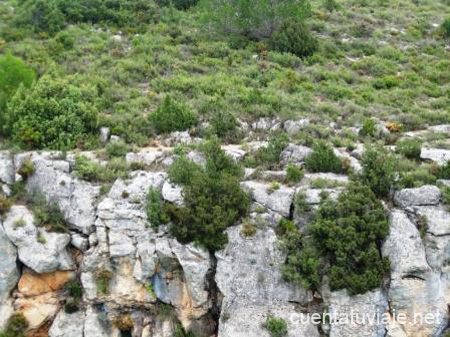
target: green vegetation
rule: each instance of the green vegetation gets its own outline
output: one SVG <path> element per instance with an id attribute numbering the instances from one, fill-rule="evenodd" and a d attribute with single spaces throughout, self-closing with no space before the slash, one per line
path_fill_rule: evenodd
<path id="1" fill-rule="evenodd" d="M 369 186 L 376 195 L 380 197 L 387 197 L 392 187 L 395 186 L 398 166 L 396 159 L 390 152 L 382 147 L 376 146 L 366 146 L 366 148 L 361 162 L 363 169 L 361 176 L 361 180 L 368 186 Z"/>
<path id="2" fill-rule="evenodd" d="M 446 164 L 445 164 L 440 167 L 439 168 L 437 173 L 437 177 L 440 179 L 450 179 L 450 161 L 447 161 Z"/>
<path id="3" fill-rule="evenodd" d="M 198 121 L 196 116 L 186 105 L 179 103 L 175 102 L 170 96 L 166 96 L 162 103 L 154 113 L 150 115 L 150 119 L 154 127 L 158 133 L 169 133 L 175 131 L 183 131 L 191 127 L 196 125 Z"/>
<path id="4" fill-rule="evenodd" d="M 2 215 L 6 214 L 9 210 L 11 208 L 12 204 L 11 200 L 5 196 L 0 194 L 0 215 Z"/>
<path id="5" fill-rule="evenodd" d="M 56 203 L 48 202 L 43 194 L 37 192 L 26 195 L 25 201 L 30 207 L 33 212 L 34 216 L 35 226 L 44 228 L 49 231 L 54 232 L 59 232 L 63 233 L 68 232 L 69 228 L 59 207 Z"/>
<path id="6" fill-rule="evenodd" d="M 6 324 L 6 326 L 3 331 L 0 332 L 0 337 L 24 337 L 26 336 L 26 332 L 29 325 L 25 317 L 22 313 L 14 313 L 8 320 Z"/>
<path id="7" fill-rule="evenodd" d="M 266 323 L 266 327 L 267 329 L 270 333 L 272 337 L 282 337 L 287 336 L 288 331 L 287 330 L 287 324 L 285 320 L 284 319 L 271 316 L 269 316 Z"/>
<path id="8" fill-rule="evenodd" d="M 286 168 L 286 178 L 287 182 L 291 183 L 295 183 L 293 184 L 300 182 L 303 178 L 305 174 L 303 170 L 295 165 L 291 164 L 289 164 Z"/>
<path id="9" fill-rule="evenodd" d="M 420 155 L 423 141 L 416 139 L 408 139 L 401 141 L 397 142 L 397 152 L 401 154 L 405 157 L 409 159 L 416 159 L 416 160 L 420 159 Z"/>
<path id="10" fill-rule="evenodd" d="M 336 155 L 333 150 L 333 148 L 324 142 L 318 142 L 314 143 L 313 149 L 313 153 L 307 156 L 305 163 L 307 169 L 311 172 L 327 172 L 342 173 L 343 169 L 342 163 L 340 159 Z"/>
<path id="11" fill-rule="evenodd" d="M 25 148 L 32 149 L 48 148 L 64 150 L 73 148 L 77 143 L 82 141 L 90 133 L 97 129 L 97 112 L 92 106 L 92 100 L 96 90 L 91 86 L 76 86 L 68 80 L 53 79 L 49 76 L 43 76 L 31 90 L 21 87 L 9 103 L 5 116 L 5 127 L 4 131 L 8 130 L 15 141 Z"/>
<path id="12" fill-rule="evenodd" d="M 268 147 L 261 147 L 258 151 L 255 156 L 255 165 L 262 165 L 270 168 L 276 165 L 279 165 L 280 157 L 281 153 L 288 144 L 289 140 L 289 136 L 284 133 L 273 135 L 269 137 Z M 251 167 L 252 163 L 249 163 Z"/>
<path id="13" fill-rule="evenodd" d="M 156 229 L 163 223 L 167 222 L 170 219 L 167 219 L 163 211 L 164 205 L 161 193 L 157 188 L 151 187 L 147 193 L 146 202 L 146 207 L 147 217 L 149 222 L 152 227 Z"/>
<path id="14" fill-rule="evenodd" d="M 94 162 L 83 156 L 77 156 L 75 159 L 75 165 L 74 169 L 75 175 L 84 180 L 92 182 L 111 182 L 119 178 L 126 178 L 128 175 L 128 167 L 122 158 L 115 158 L 113 159 L 105 165 Z"/>
<path id="15" fill-rule="evenodd" d="M 5 112 L 6 111 L 7 103 L 21 85 L 28 89 L 31 87 L 35 77 L 34 71 L 20 59 L 15 57 L 10 54 L 4 56 L 0 56 L 0 129 L 0 134 L 6 134 L 8 133 L 6 121 L 7 116 Z"/>
<path id="16" fill-rule="evenodd" d="M 241 171 L 240 167 L 222 151 L 217 140 L 212 140 L 202 146 L 202 152 L 207 162 L 204 167 L 196 164 L 182 157 L 173 164 L 169 171 L 169 177 L 171 181 L 183 186 L 185 204 L 181 206 L 170 204 L 165 204 L 165 211 L 173 223 L 171 227 L 171 233 L 182 243 L 195 242 L 202 245 L 212 251 L 221 249 L 227 242 L 227 237 L 224 232 L 228 227 L 233 225 L 246 214 L 249 206 L 249 198 L 241 188 L 239 182 Z"/>
<path id="17" fill-rule="evenodd" d="M 129 147 L 124 141 L 120 140 L 119 141 L 115 141 L 109 142 L 107 146 L 106 147 L 106 151 L 109 157 L 110 158 L 119 157 L 123 157 L 130 151 Z"/>
<path id="18" fill-rule="evenodd" d="M 22 164 L 18 172 L 22 177 L 22 178 L 26 180 L 29 177 L 34 174 L 35 171 L 33 162 L 29 159 L 26 159 Z"/>
<path id="19" fill-rule="evenodd" d="M 284 277 L 288 280 L 299 284 L 310 289 L 318 289 L 322 276 L 326 273 L 329 278 L 329 283 L 332 290 L 346 289 L 352 294 L 359 294 L 381 286 L 384 277 L 389 271 L 389 262 L 380 255 L 381 246 L 388 233 L 389 227 L 386 210 L 370 188 L 357 182 L 352 182 L 339 197 L 337 203 L 326 198 L 322 203 L 313 222 L 308 228 L 309 236 L 302 236 L 295 227 L 285 231 L 282 237 L 282 247 L 288 256 L 282 269 Z"/>
<path id="20" fill-rule="evenodd" d="M 113 276 L 112 272 L 104 268 L 102 268 L 95 273 L 95 278 L 96 282 L 97 290 L 100 294 L 107 295 L 109 294 L 109 284 Z"/>

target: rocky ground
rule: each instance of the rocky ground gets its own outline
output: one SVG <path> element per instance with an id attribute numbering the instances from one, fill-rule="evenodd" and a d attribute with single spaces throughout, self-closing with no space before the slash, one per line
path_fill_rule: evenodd
<path id="1" fill-rule="evenodd" d="M 279 249 L 275 230 L 281 217 L 292 218 L 300 228 L 308 222 L 308 218 L 295 215 L 294 198 L 297 193 L 306 193 L 306 203 L 314 208 L 320 203 L 320 190 L 310 183 L 319 178 L 330 182 L 326 189 L 335 199 L 348 181 L 348 176 L 328 173 L 309 173 L 297 185 L 283 185 L 273 191 L 271 181 L 282 181 L 286 171 L 257 171 L 247 168 L 242 186 L 252 197 L 252 211 L 249 217 L 257 223 L 256 235 L 247 237 L 242 234 L 242 223 L 228 229 L 229 242 L 226 248 L 213 254 L 191 244 L 184 245 L 169 236 L 164 226 L 157 232 L 149 226 L 144 206 L 147 192 L 152 186 L 160 190 L 167 202 L 183 203 L 182 189 L 169 182 L 165 170 L 174 161 L 173 146 L 180 143 L 196 142 L 186 133 L 177 133 L 163 146 L 142 149 L 127 154 L 124 160 L 148 169 L 132 171 L 128 179 L 117 179 L 106 194 L 98 184 L 83 181 L 73 173 L 75 153 L 33 152 L 16 154 L 6 151 L 0 152 L 0 178 L 2 193 L 8 196 L 16 181 L 26 180 L 26 192 L 39 191 L 50 201 L 58 205 L 70 227 L 69 233 L 50 232 L 35 225 L 36 216 L 26 204 L 16 203 L 0 219 L 0 327 L 4 326 L 13 312 L 21 311 L 30 323 L 28 335 L 57 337 L 146 336 L 170 337 L 180 332 L 179 325 L 199 336 L 240 337 L 260 337 L 271 336 L 264 325 L 269 315 L 286 318 L 291 337 L 338 336 L 404 337 L 443 336 L 449 323 L 448 309 L 450 304 L 450 211 L 443 205 L 440 189 L 430 185 L 396 191 L 393 205 L 386 205 L 390 214 L 390 233 L 381 252 L 391 260 L 391 274 L 383 287 L 362 295 L 350 296 L 344 291 L 332 292 L 326 287 L 315 293 L 285 282 L 279 269 L 285 258 Z M 289 320 L 293 313 L 322 313 L 326 312 L 389 313 L 391 318 L 388 324 L 294 324 Z M 302 164 L 311 150 L 304 146 L 291 144 L 281 153 L 280 160 L 284 166 L 288 163 Z M 78 312 L 67 313 L 63 305 L 70 297 L 66 284 L 72 280 L 81 280 L 82 294 Z M 254 142 L 244 145 L 226 145 L 222 148 L 238 162 L 266 142 Z M 450 159 L 450 150 L 423 147 L 421 160 L 442 163 Z M 356 173 L 361 168 L 359 162 L 363 148 L 361 144 L 353 150 L 335 149 L 338 156 L 346 158 Z M 267 125 L 262 119 L 254 128 L 283 128 L 288 132 L 302 127 L 302 122 Z M 415 313 L 440 313 L 439 318 L 424 324 L 412 324 Z M 20 174 L 22 165 L 29 160 L 33 163 L 34 173 L 27 178 Z M 202 163 L 202 156 L 193 149 L 187 157 Z M 401 325 L 394 320 L 401 313 L 406 314 L 407 322 Z M 102 163 L 95 153 L 83 153 L 89 157 Z M 424 231 L 420 221 L 425 218 L 428 225 Z M 404 137 L 421 137 L 417 132 Z M 439 127 L 448 132 L 449 125 Z"/>

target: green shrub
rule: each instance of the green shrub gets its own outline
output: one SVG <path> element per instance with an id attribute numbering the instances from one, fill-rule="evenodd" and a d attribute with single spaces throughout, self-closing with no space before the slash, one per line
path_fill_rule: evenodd
<path id="1" fill-rule="evenodd" d="M 30 205 L 32 212 L 33 210 L 35 226 L 44 228 L 49 231 L 55 232 L 66 233 L 69 231 L 69 227 L 65 220 L 64 216 L 61 211 L 59 207 L 56 203 L 50 202 L 47 201 L 44 195 L 38 192 L 35 192 L 27 196 L 26 202 Z"/>
<path id="2" fill-rule="evenodd" d="M 151 187 L 148 192 L 146 198 L 146 211 L 148 220 L 151 226 L 156 229 L 163 223 L 166 223 L 168 220 L 165 215 L 163 211 L 163 207 L 164 205 L 161 193 L 157 188 Z"/>
<path id="3" fill-rule="evenodd" d="M 273 1 L 267 0 L 258 0 L 254 1 L 240 0 L 229 2 L 218 0 L 203 0 L 199 2 L 203 10 L 207 23 L 212 24 L 219 32 L 229 34 L 231 33 L 238 34 L 257 39 L 270 37 L 281 25 L 281 23 L 289 18 L 303 19 L 309 16 L 311 12 L 310 3 L 306 0 L 277 0 Z"/>
<path id="4" fill-rule="evenodd" d="M 361 163 L 362 167 L 361 180 L 372 189 L 375 194 L 380 197 L 387 197 L 391 188 L 395 186 L 397 175 L 397 166 L 398 166 L 396 158 L 387 150 L 379 146 L 366 146 Z"/>
<path id="5" fill-rule="evenodd" d="M 9 131 L 5 113 L 8 102 L 18 89 L 22 84 L 25 88 L 30 88 L 34 80 L 35 76 L 33 70 L 26 65 L 23 61 L 9 54 L 0 57 L 0 134 L 8 135 Z"/>
<path id="6" fill-rule="evenodd" d="M 359 132 L 361 136 L 365 137 L 367 136 L 374 137 L 377 135 L 378 131 L 377 125 L 375 120 L 371 118 L 367 118 L 364 122 L 362 127 Z"/>
<path id="7" fill-rule="evenodd" d="M 323 0 L 323 6 L 325 9 L 331 13 L 335 11 L 340 9 L 340 7 L 339 3 L 335 0 Z"/>
<path id="8" fill-rule="evenodd" d="M 78 279 L 74 279 L 74 280 L 69 281 L 64 287 L 67 292 L 68 290 L 69 296 L 77 300 L 80 300 L 82 297 L 82 286 L 79 280 Z"/>
<path id="9" fill-rule="evenodd" d="M 231 113 L 227 111 L 219 110 L 215 111 L 211 119 L 211 126 L 214 134 L 221 138 L 236 140 L 236 135 L 238 123 L 236 117 Z"/>
<path id="10" fill-rule="evenodd" d="M 269 138 L 268 147 L 261 147 L 258 151 L 255 156 L 256 164 L 261 165 L 265 165 L 269 166 L 279 164 L 280 157 L 281 153 L 285 148 L 288 144 L 289 140 L 289 136 L 284 133 L 276 135 L 271 135 Z"/>
<path id="11" fill-rule="evenodd" d="M 22 146 L 31 149 L 39 149 L 46 148 L 63 150 L 74 148 L 76 144 L 88 134 L 94 132 L 97 127 L 97 112 L 93 105 L 93 93 L 95 96 L 95 89 L 87 87 L 78 87 L 72 84 L 67 80 L 60 79 L 56 80 L 47 75 L 42 77 L 30 91 L 24 87 L 20 88 L 8 105 L 6 123 L 6 127 L 12 131 L 13 139 Z"/>
<path id="12" fill-rule="evenodd" d="M 78 156 L 75 158 L 75 162 L 74 171 L 75 175 L 84 180 L 92 182 L 111 182 L 119 178 L 126 179 L 128 176 L 128 170 L 129 168 L 125 161 L 121 158 L 114 158 L 106 165 L 102 165 L 98 163 L 91 161 L 87 157 L 83 156 Z"/>
<path id="13" fill-rule="evenodd" d="M 450 18 L 448 18 L 442 23 L 441 27 L 444 37 L 448 39 L 450 38 Z"/>
<path id="14" fill-rule="evenodd" d="M 406 139 L 397 143 L 397 152 L 409 159 L 416 159 L 416 160 L 420 159 L 421 150 L 423 142 L 421 140 L 415 139 Z"/>
<path id="15" fill-rule="evenodd" d="M 18 172 L 25 180 L 29 177 L 34 174 L 35 171 L 33 162 L 29 159 L 28 159 L 24 161 Z"/>
<path id="16" fill-rule="evenodd" d="M 170 204 L 165 204 L 165 211 L 172 221 L 171 232 L 181 243 L 195 242 L 202 245 L 211 251 L 220 250 L 227 242 L 227 237 L 224 232 L 228 227 L 233 225 L 248 212 L 249 200 L 247 195 L 241 188 L 239 182 L 241 170 L 234 161 L 222 151 L 218 140 L 211 140 L 201 148 L 206 160 L 205 167 L 193 163 L 189 163 L 189 172 L 185 175 L 180 175 L 179 168 L 187 165 L 188 161 L 183 158 L 181 166 L 178 159 L 169 172 L 169 177 L 172 182 L 183 185 L 185 205 L 181 206 Z"/>
<path id="17" fill-rule="evenodd" d="M 279 29 L 273 35 L 270 42 L 271 49 L 281 52 L 287 52 L 302 58 L 307 57 L 315 53 L 318 48 L 318 42 L 317 40 L 310 31 L 308 26 L 304 22 L 291 18 L 283 23 Z"/>
<path id="18" fill-rule="evenodd" d="M 281 318 L 277 318 L 272 316 L 269 316 L 266 323 L 266 327 L 267 329 L 270 333 L 272 337 L 282 337 L 287 336 L 288 331 L 287 326 L 287 324 L 285 320 Z"/>
<path id="19" fill-rule="evenodd" d="M 157 22 L 159 18 L 159 14 L 155 5 L 152 1 L 142 0 L 76 0 L 72 1 L 56 0 L 24 0 L 21 4 L 15 24 L 19 26 L 25 26 L 38 33 L 46 33 L 52 35 L 63 29 L 70 23 L 90 23 L 95 24 L 102 23 L 111 25 L 117 27 L 125 27 L 132 31 L 143 31 L 146 24 Z"/>
<path id="20" fill-rule="evenodd" d="M 10 209 L 12 205 L 12 203 L 10 199 L 5 196 L 1 195 L 0 196 L 0 215 L 3 215 L 7 213 Z"/>
<path id="21" fill-rule="evenodd" d="M 442 195 L 442 199 L 444 204 L 450 206 L 450 187 L 448 186 L 443 186 L 441 189 Z"/>
<path id="22" fill-rule="evenodd" d="M 112 272 L 104 268 L 99 270 L 95 273 L 95 278 L 98 292 L 101 294 L 105 295 L 109 294 L 109 284 L 113 276 Z"/>
<path id="23" fill-rule="evenodd" d="M 183 131 L 190 128 L 194 126 L 198 123 L 198 118 L 186 105 L 175 102 L 169 95 L 165 97 L 162 103 L 155 112 L 150 115 L 150 120 L 154 127 L 158 133 L 169 133 L 175 131 Z"/>
<path id="24" fill-rule="evenodd" d="M 305 174 L 303 170 L 295 165 L 293 164 L 289 164 L 286 168 L 286 178 L 287 182 L 293 183 L 297 183 L 301 181 L 303 178 Z"/>
<path id="25" fill-rule="evenodd" d="M 320 141 L 314 144 L 312 153 L 306 157 L 305 164 L 308 171 L 313 172 L 327 172 L 342 173 L 343 167 L 341 160 L 337 157 L 333 150 L 333 148 L 324 142 Z"/>
<path id="26" fill-rule="evenodd" d="M 124 157 L 129 151 L 129 147 L 124 141 L 120 140 L 119 141 L 115 141 L 109 142 L 107 146 L 106 147 L 106 151 L 108 155 L 110 158 L 117 157 Z"/>
<path id="27" fill-rule="evenodd" d="M 172 5 L 179 10 L 186 10 L 194 6 L 198 3 L 199 0 L 159 0 L 158 3 L 165 6 Z"/>
<path id="28" fill-rule="evenodd" d="M 447 161 L 446 164 L 443 165 L 438 168 L 437 178 L 438 177 L 440 179 L 450 179 L 450 161 Z"/>
<path id="29" fill-rule="evenodd" d="M 8 320 L 6 324 L 5 328 L 0 334 L 1 337 L 24 337 L 26 336 L 26 332 L 29 326 L 29 324 L 27 320 L 23 314 L 21 313 L 14 313 Z"/>
<path id="30" fill-rule="evenodd" d="M 339 197 L 336 203 L 329 200 L 324 201 L 319 209 L 314 222 L 309 228 L 313 240 L 313 244 L 319 255 L 324 257 L 328 266 L 329 282 L 332 290 L 347 289 L 352 294 L 359 294 L 381 286 L 384 277 L 389 271 L 389 262 L 380 255 L 381 246 L 389 231 L 389 226 L 386 210 L 369 187 L 354 182 L 349 185 Z"/>

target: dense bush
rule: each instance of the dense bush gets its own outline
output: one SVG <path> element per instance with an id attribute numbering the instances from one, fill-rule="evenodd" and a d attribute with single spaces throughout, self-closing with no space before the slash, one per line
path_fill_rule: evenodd
<path id="1" fill-rule="evenodd" d="M 196 242 L 213 251 L 223 248 L 227 241 L 227 237 L 224 232 L 228 227 L 233 225 L 248 212 L 249 201 L 248 196 L 240 187 L 239 180 L 241 169 L 235 162 L 222 151 L 218 140 L 212 140 L 203 146 L 202 151 L 206 159 L 205 167 L 190 162 L 186 159 L 177 160 L 169 171 L 169 177 L 172 182 L 183 185 L 185 206 L 180 206 L 165 204 L 165 211 L 173 223 L 171 227 L 171 232 L 181 243 Z"/>
<path id="2" fill-rule="evenodd" d="M 75 175 L 84 180 L 92 182 L 111 182 L 119 178 L 127 178 L 129 168 L 125 161 L 120 158 L 115 158 L 105 165 L 94 162 L 90 160 L 84 156 L 78 156 L 75 158 L 75 162 L 74 171 Z"/>
<path id="3" fill-rule="evenodd" d="M 266 323 L 266 327 L 267 329 L 270 333 L 272 337 L 282 337 L 287 336 L 288 332 L 287 325 L 286 321 L 284 319 L 271 316 L 269 316 Z"/>
<path id="4" fill-rule="evenodd" d="M 194 6 L 198 3 L 199 0 L 160 0 L 156 2 L 160 4 L 161 5 L 166 5 L 164 6 L 172 5 L 176 8 L 180 10 L 186 10 Z"/>
<path id="5" fill-rule="evenodd" d="M 128 153 L 130 149 L 128 145 L 127 145 L 124 141 L 121 140 L 117 141 L 110 141 L 106 147 L 106 151 L 108 155 L 110 158 L 119 157 L 123 157 Z"/>
<path id="6" fill-rule="evenodd" d="M 200 3 L 205 12 L 205 17 L 208 22 L 213 24 L 219 31 L 226 33 L 237 33 L 248 37 L 255 38 L 271 37 L 274 32 L 279 29 L 283 22 L 289 18 L 303 19 L 310 15 L 311 11 L 309 1 L 305 0 L 277 0 L 273 1 L 267 0 L 258 0 L 254 1 L 242 0 L 237 0 L 232 2 L 219 0 L 202 0 Z"/>
<path id="7" fill-rule="evenodd" d="M 38 192 L 35 192 L 26 196 L 26 202 L 29 204 L 34 215 L 35 225 L 39 227 L 42 227 L 49 231 L 56 232 L 66 233 L 69 231 L 69 227 L 59 207 L 56 203 L 52 202 L 48 202 L 44 195 Z"/>
<path id="8" fill-rule="evenodd" d="M 450 161 L 448 161 L 438 169 L 437 175 L 439 179 L 450 179 Z"/>
<path id="9" fill-rule="evenodd" d="M 300 182 L 303 178 L 305 174 L 304 171 L 300 168 L 293 164 L 289 164 L 286 168 L 286 181 L 292 183 L 296 183 Z"/>
<path id="10" fill-rule="evenodd" d="M 23 61 L 9 54 L 0 57 L 0 134 L 9 134 L 9 130 L 6 118 L 6 107 L 9 100 L 15 93 L 18 88 L 22 85 L 27 88 L 30 88 L 34 80 L 35 76 L 33 70 L 26 65 Z"/>
<path id="11" fill-rule="evenodd" d="M 214 134 L 223 139 L 235 140 L 237 135 L 236 136 L 237 130 L 238 122 L 235 116 L 231 113 L 225 110 L 219 110 L 214 112 L 210 122 Z"/>
<path id="12" fill-rule="evenodd" d="M 442 28 L 443 34 L 445 38 L 450 38 L 450 18 L 447 18 L 442 24 Z"/>
<path id="13" fill-rule="evenodd" d="M 388 233 L 389 227 L 386 210 L 369 187 L 353 181 L 339 197 L 337 203 L 327 199 L 321 204 L 314 221 L 307 229 L 310 236 L 302 238 L 297 229 L 288 231 L 283 237 L 283 247 L 288 256 L 282 270 L 285 278 L 312 289 L 317 289 L 320 283 L 321 274 L 328 273 L 331 290 L 347 289 L 352 294 L 360 294 L 380 286 L 385 275 L 389 270 L 389 261 L 381 257 L 380 251 L 382 244 Z"/>
<path id="14" fill-rule="evenodd" d="M 337 157 L 333 150 L 333 148 L 326 143 L 321 141 L 314 143 L 313 152 L 307 156 L 305 162 L 307 170 L 311 172 L 327 172 L 342 173 L 343 167 L 341 160 Z"/>
<path id="15" fill-rule="evenodd" d="M 397 144 L 397 152 L 409 159 L 420 159 L 421 150 L 423 141 L 416 139 L 404 139 L 406 140 L 399 141 Z"/>
<path id="16" fill-rule="evenodd" d="M 161 104 L 154 113 L 150 114 L 150 120 L 158 133 L 169 133 L 175 131 L 183 131 L 190 128 L 194 126 L 198 123 L 198 119 L 195 113 L 194 113 L 184 104 L 176 102 L 170 96 L 166 96 Z"/>
<path id="17" fill-rule="evenodd" d="M 94 132 L 97 128 L 97 112 L 93 105 L 95 89 L 91 87 L 75 86 L 67 80 L 53 79 L 47 75 L 41 78 L 31 90 L 21 87 L 8 105 L 6 117 L 5 127 L 12 131 L 12 137 L 17 143 L 26 148 L 33 149 L 40 149 L 44 148 L 65 150 L 71 149 L 89 133 Z"/>
<path id="18" fill-rule="evenodd" d="M 0 333 L 0 337 L 25 337 L 26 335 L 26 331 L 29 325 L 29 324 L 25 317 L 22 313 L 14 313 L 8 320 L 6 324 L 5 329 L 1 332 Z"/>
<path id="19" fill-rule="evenodd" d="M 390 152 L 382 147 L 376 146 L 366 146 L 361 162 L 363 169 L 361 175 L 361 180 L 372 189 L 372 190 L 377 196 L 384 197 L 388 196 L 391 188 L 394 187 L 397 179 L 397 160 Z"/>
<path id="20" fill-rule="evenodd" d="M 288 52 L 302 58 L 307 57 L 315 53 L 318 48 L 318 41 L 312 34 L 306 24 L 293 18 L 290 18 L 283 23 L 279 29 L 274 33 L 270 43 L 271 48 L 280 52 Z"/>
<path id="21" fill-rule="evenodd" d="M 146 0 L 76 0 L 72 1 L 58 0 L 24 0 L 20 8 L 19 13 L 15 23 L 20 26 L 25 26 L 39 33 L 43 32 L 53 35 L 71 23 L 90 23 L 97 24 L 101 23 L 108 24 L 118 27 L 126 27 L 133 30 L 143 30 L 143 25 L 154 22 L 158 19 L 156 6 L 152 1 Z"/>
<path id="22" fill-rule="evenodd" d="M 285 149 L 289 142 L 289 136 L 284 133 L 275 135 L 271 135 L 269 138 L 268 147 L 261 147 L 256 154 L 255 158 L 256 164 L 269 166 L 279 164 L 281 152 Z"/>
<path id="23" fill-rule="evenodd" d="M 146 211 L 148 220 L 151 226 L 156 229 L 163 223 L 169 221 L 165 217 L 163 210 L 163 200 L 160 192 L 157 188 L 151 187 L 148 192 L 146 198 Z"/>

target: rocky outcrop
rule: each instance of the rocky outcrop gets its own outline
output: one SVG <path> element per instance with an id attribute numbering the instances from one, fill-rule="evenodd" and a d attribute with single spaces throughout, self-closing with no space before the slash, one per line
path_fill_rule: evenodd
<path id="1" fill-rule="evenodd" d="M 24 264 L 38 273 L 49 273 L 58 270 L 70 270 L 75 268 L 74 263 L 66 248 L 70 242 L 70 235 L 66 234 L 48 232 L 44 229 L 37 228 L 34 223 L 34 215 L 24 206 L 13 206 L 8 214 L 3 224 L 6 234 L 13 244 L 17 247 L 19 260 Z"/>
<path id="2" fill-rule="evenodd" d="M 399 191 L 395 193 L 394 200 L 397 205 L 401 207 L 416 206 L 438 205 L 441 197 L 441 193 L 438 187 L 429 185 L 418 188 L 414 188 L 404 189 Z"/>
<path id="3" fill-rule="evenodd" d="M 427 148 L 422 148 L 420 156 L 421 159 L 425 160 L 429 160 L 435 162 L 440 165 L 443 165 L 450 161 L 450 150 Z"/>
<path id="4" fill-rule="evenodd" d="M 290 323 L 290 316 L 306 310 L 309 302 L 312 301 L 312 293 L 283 281 L 280 271 L 278 266 L 284 261 L 284 256 L 276 247 L 277 237 L 272 229 L 266 229 L 258 230 L 254 236 L 247 238 L 241 236 L 239 227 L 228 228 L 229 243 L 224 250 L 216 253 L 217 261 L 216 283 L 224 298 L 223 300 L 219 328 L 219 337 L 243 337 L 270 336 L 264 326 L 269 315 L 285 318 Z M 305 337 L 319 336 L 317 327 L 309 324 L 289 324 L 289 336 Z"/>

